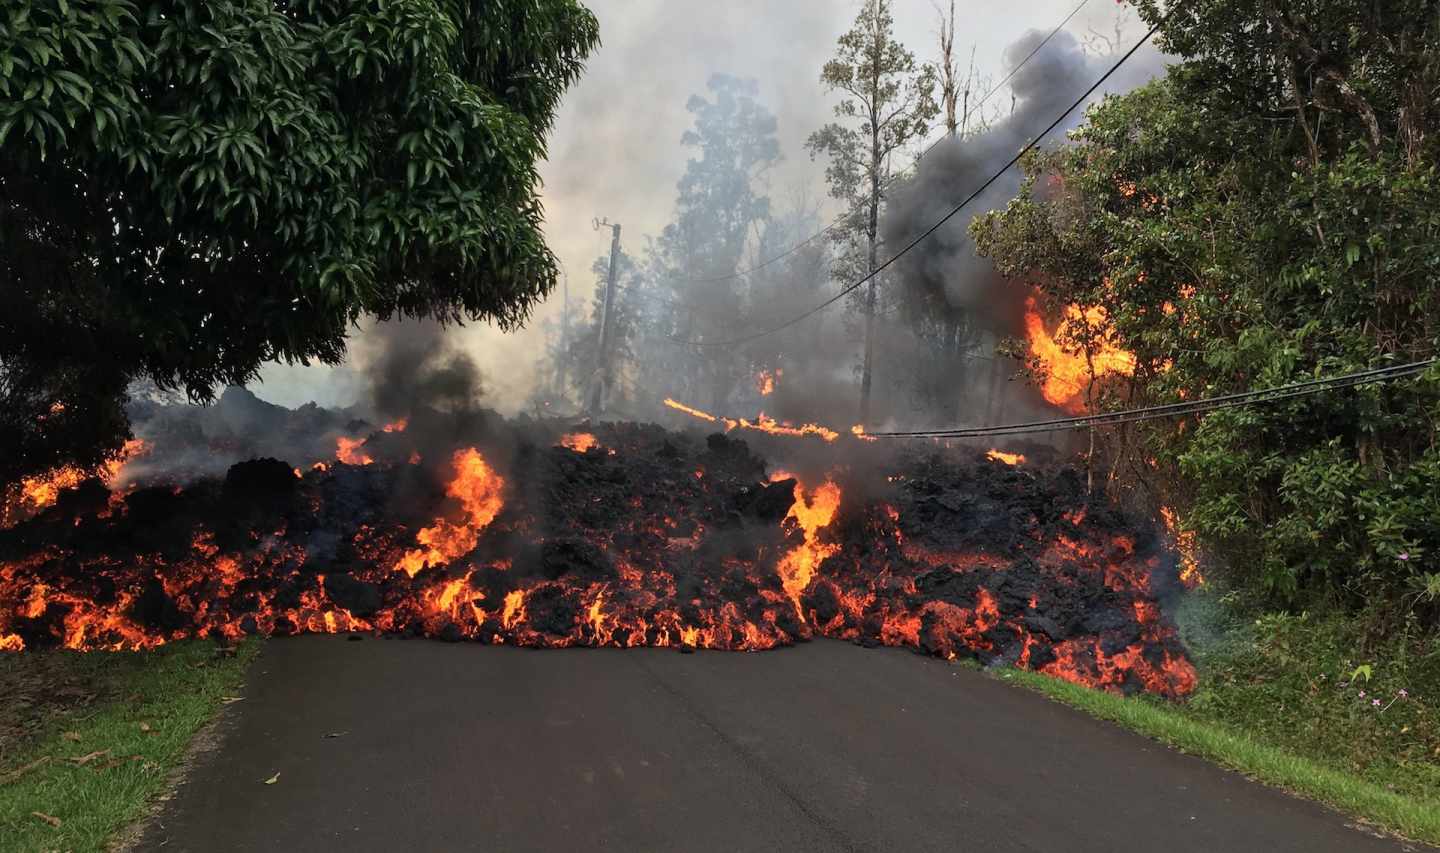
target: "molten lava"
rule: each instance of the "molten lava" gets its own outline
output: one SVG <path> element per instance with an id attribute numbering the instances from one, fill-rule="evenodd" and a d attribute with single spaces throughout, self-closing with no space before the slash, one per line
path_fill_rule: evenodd
<path id="1" fill-rule="evenodd" d="M 374 459 L 361 449 L 366 440 L 362 438 L 354 438 L 342 436 L 337 438 L 336 459 L 342 463 L 359 466 L 373 464 Z"/>
<path id="2" fill-rule="evenodd" d="M 43 475 L 22 480 L 17 487 L 0 490 L 0 527 L 8 527 L 53 505 L 63 491 L 74 488 L 97 474 L 93 471 L 67 465 L 52 470 Z M 98 475 L 102 482 L 113 488 L 124 484 L 126 467 L 131 461 L 148 453 L 151 445 L 140 439 L 131 439 L 126 441 L 117 457 L 105 463 Z M 59 411 L 63 411 L 63 404 L 56 403 Z"/>
<path id="3" fill-rule="evenodd" d="M 458 523 L 440 517 L 433 526 L 421 529 L 415 538 L 425 548 L 408 551 L 394 568 L 413 577 L 428 565 L 447 563 L 468 553 L 475 548 L 480 532 L 491 523 L 503 506 L 504 480 L 493 471 L 476 448 L 468 448 L 456 452 L 453 458 L 454 475 L 445 492 L 462 506 L 464 515 Z"/>
<path id="4" fill-rule="evenodd" d="M 1132 353 L 1118 348 L 1103 339 L 1103 331 L 1109 322 L 1104 308 L 1094 307 L 1084 310 L 1073 304 L 1066 307 L 1064 316 L 1053 337 L 1048 331 L 1033 296 L 1026 301 L 1025 325 L 1030 353 L 1040 362 L 1046 378 L 1040 391 L 1047 401 L 1075 415 L 1083 412 L 1086 405 L 1085 395 L 1092 381 L 1111 375 L 1130 376 L 1135 370 L 1135 358 Z M 1097 337 L 1097 348 L 1087 356 L 1083 351 L 1077 352 L 1060 342 L 1076 335 Z"/>
<path id="5" fill-rule="evenodd" d="M 797 615 L 804 619 L 800 596 L 809 586 L 820 564 L 826 559 L 839 551 L 839 545 L 820 542 L 819 532 L 831 524 L 840 505 L 841 490 L 835 483 L 827 480 L 807 499 L 803 486 L 797 480 L 794 490 L 794 502 L 784 520 L 800 528 L 805 540 L 789 551 L 780 561 L 777 568 L 785 592 L 795 603 Z"/>
<path id="6" fill-rule="evenodd" d="M 596 437 L 590 433 L 569 433 L 560 437 L 559 445 L 578 453 L 584 453 L 599 445 Z"/>
<path id="7" fill-rule="evenodd" d="M 1022 454 L 1004 452 L 997 449 L 991 449 L 986 454 L 987 458 L 992 460 L 1001 462 L 1007 465 L 1013 466 L 1021 464 L 1026 461 L 1026 457 Z"/>
<path id="8" fill-rule="evenodd" d="M 545 422 L 488 425 L 437 468 L 400 462 L 417 451 L 409 434 L 394 435 L 373 464 L 313 466 L 266 459 L 238 463 L 220 480 L 139 489 L 115 498 L 110 513 L 96 514 L 80 501 L 65 501 L 0 533 L 0 648 L 146 649 L 190 636 L 234 640 L 249 634 L 388 632 L 529 647 L 654 646 L 762 650 L 820 637 L 906 647 L 948 659 L 966 655 L 1118 691 L 1180 695 L 1194 687 L 1194 672 L 1152 589 L 1152 576 L 1176 567 L 1150 526 L 1090 497 L 1074 471 L 1037 466 L 1023 478 L 971 451 L 931 449 L 890 455 L 891 445 L 853 444 L 844 467 L 805 480 L 772 474 L 742 441 L 715 434 L 705 440 L 647 425 L 606 423 L 588 434 L 609 452 L 574 452 L 557 427 L 541 442 L 533 435 Z"/>

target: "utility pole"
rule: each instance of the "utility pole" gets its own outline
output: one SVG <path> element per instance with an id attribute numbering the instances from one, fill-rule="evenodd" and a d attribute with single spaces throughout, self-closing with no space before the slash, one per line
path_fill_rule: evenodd
<path id="1" fill-rule="evenodd" d="M 603 413 L 607 395 L 612 381 L 610 361 L 610 354 L 614 309 L 614 305 L 621 227 L 618 223 L 611 223 L 606 219 L 595 219 L 593 223 L 596 231 L 605 226 L 612 229 L 612 239 L 597 358 L 597 362 L 586 408 L 588 414 L 594 417 Z"/>

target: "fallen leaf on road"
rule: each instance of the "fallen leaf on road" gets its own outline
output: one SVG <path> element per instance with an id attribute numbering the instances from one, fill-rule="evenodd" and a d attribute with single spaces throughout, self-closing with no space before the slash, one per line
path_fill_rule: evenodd
<path id="1" fill-rule="evenodd" d="M 337 732 L 330 732 L 323 735 L 324 738 L 329 739 L 338 738 L 348 734 L 348 731 L 341 731 Z"/>
<path id="2" fill-rule="evenodd" d="M 228 696 L 226 697 L 222 697 L 222 703 L 227 704 L 242 701 L 244 697 L 232 696 Z"/>
<path id="3" fill-rule="evenodd" d="M 81 740 L 81 735 L 77 732 L 70 731 L 62 733 L 62 738 L 68 741 L 77 742 Z"/>
<path id="4" fill-rule="evenodd" d="M 27 764 L 7 773 L 0 777 L 0 784 L 8 784 L 19 779 L 23 775 L 36 768 L 45 764 L 50 760 L 50 756 L 43 756 Z"/>
<path id="5" fill-rule="evenodd" d="M 263 781 L 267 785 L 272 785 L 277 783 L 281 773 L 277 771 L 273 776 Z"/>
<path id="6" fill-rule="evenodd" d="M 54 828 L 58 828 L 62 825 L 62 821 L 58 818 L 38 811 L 32 811 L 31 815 L 40 819 Z"/>

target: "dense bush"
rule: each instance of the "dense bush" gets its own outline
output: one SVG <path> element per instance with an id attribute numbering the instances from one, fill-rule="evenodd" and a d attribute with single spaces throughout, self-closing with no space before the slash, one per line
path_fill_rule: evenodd
<path id="1" fill-rule="evenodd" d="M 1030 158 L 1023 193 L 1007 209 L 979 218 L 972 227 L 980 247 L 1008 275 L 1035 284 L 1051 303 L 1104 307 L 1104 322 L 1073 344 L 1107 340 L 1137 354 L 1135 377 L 1108 386 L 1098 403 L 1110 408 L 1193 399 L 1434 357 L 1440 336 L 1440 9 L 1435 2 L 1354 3 L 1331 0 L 1249 6 L 1207 0 L 1183 6 L 1163 26 L 1163 47 L 1184 57 L 1163 79 L 1093 110 L 1071 147 Z M 1182 510 L 1182 517 L 1238 579 L 1288 604 L 1315 597 L 1400 605 L 1371 611 L 1388 623 L 1413 608 L 1432 619 L 1440 612 L 1440 369 L 1419 378 L 1149 425 L 1107 435 L 1115 472 L 1131 471 Z M 1155 5 L 1142 2 L 1142 13 L 1157 21 Z"/>

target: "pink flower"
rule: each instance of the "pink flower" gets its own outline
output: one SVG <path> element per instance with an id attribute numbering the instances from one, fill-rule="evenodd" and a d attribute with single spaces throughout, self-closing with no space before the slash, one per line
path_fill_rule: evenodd
<path id="1" fill-rule="evenodd" d="M 1364 690 L 1360 690 L 1358 694 L 1360 698 L 1364 698 L 1366 696 L 1366 692 Z"/>
<path id="2" fill-rule="evenodd" d="M 1372 705 L 1376 707 L 1379 707 L 1382 703 L 1380 702 L 1382 701 L 1377 698 L 1372 700 Z"/>
<path id="3" fill-rule="evenodd" d="M 1402 552 L 1397 555 L 1398 559 L 1402 561 L 1408 561 L 1409 557 L 1408 552 Z"/>
<path id="4" fill-rule="evenodd" d="M 1399 690 L 1397 695 L 1401 698 L 1408 698 L 1408 691 L 1403 688 Z"/>

